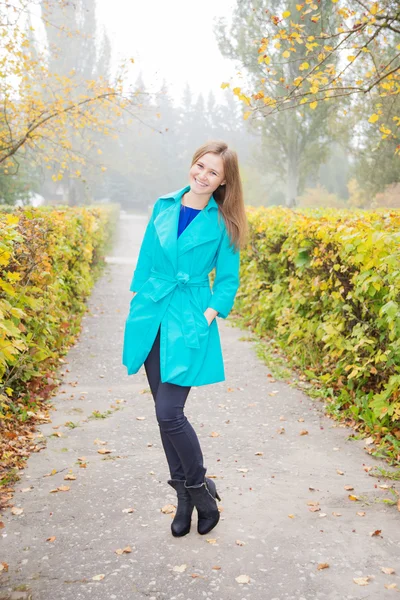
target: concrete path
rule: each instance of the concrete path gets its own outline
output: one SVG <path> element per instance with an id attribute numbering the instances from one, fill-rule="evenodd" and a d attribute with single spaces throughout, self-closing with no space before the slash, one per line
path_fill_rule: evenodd
<path id="1" fill-rule="evenodd" d="M 190 535 L 175 539 L 170 532 L 171 515 L 160 510 L 175 501 L 175 491 L 166 483 L 169 475 L 143 367 L 137 375 L 128 377 L 121 361 L 123 328 L 131 296 L 129 285 L 146 219 L 127 217 L 120 221 L 119 237 L 105 274 L 94 289 L 79 342 L 69 353 L 62 370 L 64 382 L 53 402 L 52 421 L 39 427 L 47 448 L 32 454 L 16 488 L 13 505 L 24 509 L 21 515 L 4 512 L 0 559 L 10 567 L 0 574 L 0 599 L 75 600 L 92 598 L 98 600 L 164 599 L 169 600 L 333 600 L 388 599 L 398 597 L 400 586 L 400 516 L 396 508 L 383 502 L 395 496 L 380 486 L 386 482 L 370 476 L 363 467 L 382 464 L 365 453 L 363 441 L 348 440 L 351 431 L 324 417 L 322 405 L 286 384 L 270 380 L 268 368 L 257 359 L 253 342 L 240 340 L 246 333 L 219 318 L 226 370 L 226 382 L 191 389 L 185 412 L 199 436 L 209 475 L 214 476 L 221 499 L 221 521 L 206 537 L 197 534 L 195 512 Z M 395 574 L 383 573 L 382 567 L 395 570 Z M 102 414 L 104 418 L 92 418 L 95 410 Z M 359 500 L 349 500 L 350 493 Z"/>

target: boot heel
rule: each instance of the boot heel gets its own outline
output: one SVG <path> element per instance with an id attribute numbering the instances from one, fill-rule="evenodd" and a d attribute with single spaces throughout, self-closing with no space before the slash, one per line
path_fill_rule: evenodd
<path id="1" fill-rule="evenodd" d="M 216 497 L 220 502 L 221 500 L 221 499 L 217 491 L 216 492 Z"/>

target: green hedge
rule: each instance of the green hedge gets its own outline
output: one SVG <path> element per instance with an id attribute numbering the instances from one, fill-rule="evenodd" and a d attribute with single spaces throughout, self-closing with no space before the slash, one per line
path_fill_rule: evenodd
<path id="1" fill-rule="evenodd" d="M 273 337 L 294 365 L 300 368 L 310 380 L 318 381 L 333 399 L 331 409 L 361 422 L 365 431 L 372 434 L 378 443 L 396 459 L 400 461 L 400 211 L 379 210 L 375 212 L 322 209 L 295 211 L 280 207 L 256 209 L 248 206 L 250 237 L 241 259 L 241 283 L 235 306 L 245 323 L 259 335 Z"/>
<path id="2" fill-rule="evenodd" d="M 47 376 L 56 369 L 60 358 L 75 341 L 86 306 L 85 302 L 104 263 L 104 254 L 111 241 L 119 209 L 119 205 L 105 205 L 86 208 L 68 207 L 31 207 L 0 211 L 0 415 L 1 419 L 28 418 L 29 409 L 37 391 L 45 386 Z"/>

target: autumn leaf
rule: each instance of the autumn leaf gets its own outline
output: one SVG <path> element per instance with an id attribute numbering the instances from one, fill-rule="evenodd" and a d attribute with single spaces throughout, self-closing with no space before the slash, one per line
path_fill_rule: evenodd
<path id="1" fill-rule="evenodd" d="M 382 572 L 389 575 L 394 574 L 395 574 L 395 570 L 394 568 L 386 567 L 381 567 Z"/>
<path id="2" fill-rule="evenodd" d="M 173 567 L 173 571 L 175 572 L 182 573 L 186 570 L 187 566 L 186 564 L 181 564 L 183 565 L 178 565 Z"/>
<path id="3" fill-rule="evenodd" d="M 353 578 L 354 583 L 361 586 L 365 586 L 369 584 L 371 578 L 368 576 L 366 577 Z"/>
<path id="4" fill-rule="evenodd" d="M 250 581 L 250 577 L 247 575 L 242 574 L 234 579 L 240 584 L 248 584 Z"/>

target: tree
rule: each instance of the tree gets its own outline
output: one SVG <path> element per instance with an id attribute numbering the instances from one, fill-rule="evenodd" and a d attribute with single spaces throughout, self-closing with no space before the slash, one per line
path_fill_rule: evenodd
<path id="1" fill-rule="evenodd" d="M 252 109 L 252 99 L 244 94 L 240 87 L 235 87 L 232 92 L 246 104 L 245 120 L 252 116 L 251 129 L 261 137 L 262 155 L 265 170 L 274 170 L 285 183 L 285 196 L 287 205 L 291 205 L 303 187 L 305 179 L 309 174 L 318 170 L 319 166 L 328 157 L 330 138 L 328 134 L 330 107 L 326 104 L 320 105 L 318 109 L 305 113 L 303 107 L 297 107 L 291 114 L 256 111 Z M 250 87 L 258 86 L 258 91 L 253 98 L 253 103 L 271 96 L 273 88 L 283 91 L 287 82 L 295 75 L 295 63 L 277 60 L 270 66 L 272 58 L 264 53 L 268 43 L 263 36 L 267 25 L 265 16 L 271 6 L 276 10 L 280 10 L 283 5 L 282 0 L 238 0 L 229 32 L 224 19 L 219 21 L 216 33 L 221 52 L 229 58 L 239 60 L 246 72 L 245 79 Z M 309 37 L 315 34 L 318 25 L 312 22 L 303 26 Z M 270 81 L 266 76 L 266 71 L 272 70 L 273 66 L 274 79 Z M 295 7 L 295 0 L 288 0 L 285 4 Z M 273 52 L 279 53 L 279 46 Z M 261 49 L 257 41 L 261 39 Z M 221 86 L 228 87 L 229 83 Z"/>
<path id="2" fill-rule="evenodd" d="M 88 63 L 88 57 L 83 61 L 85 77 L 77 78 L 73 68 L 67 73 L 58 72 L 50 67 L 46 52 L 33 47 L 31 36 L 24 30 L 22 16 L 29 3 L 17 2 L 16 9 L 6 4 L 0 6 L 0 16 L 4 24 L 0 41 L 0 96 L 2 100 L 2 123 L 0 127 L 0 160 L 5 176 L 15 170 L 17 156 L 26 157 L 29 152 L 39 155 L 45 164 L 58 166 L 52 178 L 59 181 L 67 171 L 71 171 L 72 163 L 76 164 L 74 174 L 79 178 L 86 159 L 74 149 L 74 139 L 81 139 L 83 131 L 90 131 L 94 134 L 110 135 L 114 121 L 131 102 L 124 93 L 124 79 L 127 67 L 125 62 L 112 83 L 101 76 L 94 77 L 91 69 L 84 66 Z M 55 25 L 72 37 L 75 33 L 63 25 Z M 51 15 L 44 12 L 42 17 L 49 27 Z M 71 3 L 60 3 L 66 7 Z"/>
<path id="3" fill-rule="evenodd" d="M 257 11 L 257 20 L 262 26 L 256 41 L 258 48 L 258 61 L 263 68 L 257 83 L 256 91 L 246 95 L 238 87 L 232 91 L 246 104 L 249 115 L 258 112 L 265 116 L 284 111 L 295 111 L 305 105 L 310 112 L 323 105 L 327 105 L 345 98 L 372 97 L 375 103 L 375 109 L 368 119 L 371 124 L 378 124 L 382 139 L 396 138 L 400 123 L 399 104 L 395 114 L 386 122 L 381 99 L 397 98 L 400 90 L 400 6 L 398 0 L 326 0 L 322 2 L 315 0 L 305 0 L 294 5 L 290 2 L 270 2 L 263 14 Z M 283 65 L 289 69 L 283 79 L 279 73 Z M 336 19 L 330 18 L 333 6 Z M 400 155 L 400 145 L 396 145 L 396 152 Z M 314 31 L 310 36 L 310 27 L 314 24 Z"/>

